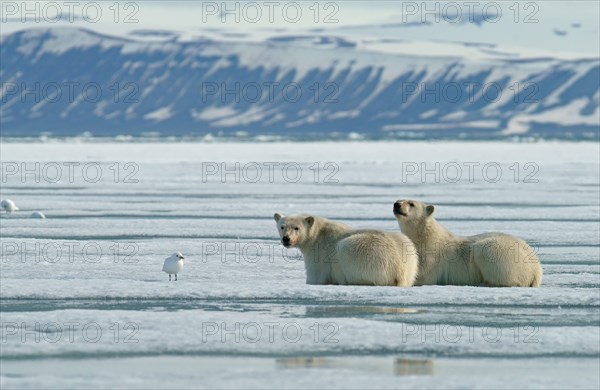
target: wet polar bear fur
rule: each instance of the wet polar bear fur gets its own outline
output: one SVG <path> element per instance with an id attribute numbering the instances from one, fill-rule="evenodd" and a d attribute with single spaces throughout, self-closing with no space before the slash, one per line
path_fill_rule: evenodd
<path id="1" fill-rule="evenodd" d="M 284 247 L 297 247 L 303 254 L 308 284 L 322 285 L 327 284 L 393 286 L 412 286 L 416 278 L 418 267 L 418 257 L 413 243 L 403 234 L 386 232 L 375 230 L 354 230 L 343 224 L 320 217 L 307 215 L 291 215 L 286 217 L 277 213 L 273 215 Z"/>
<path id="2" fill-rule="evenodd" d="M 419 276 L 415 285 L 466 285 L 498 287 L 540 287 L 542 279 L 542 268 L 534 251 L 525 241 L 507 234 L 494 232 L 464 237 L 455 235 L 442 226 L 433 218 L 434 206 L 413 200 L 399 200 L 394 205 L 394 214 L 398 221 L 401 231 L 413 241 L 419 254 Z"/>

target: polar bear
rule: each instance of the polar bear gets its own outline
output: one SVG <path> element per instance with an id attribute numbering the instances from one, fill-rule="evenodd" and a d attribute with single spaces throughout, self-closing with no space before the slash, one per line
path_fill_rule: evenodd
<path id="1" fill-rule="evenodd" d="M 354 230 L 343 224 L 320 217 L 307 215 L 291 215 L 286 217 L 275 212 L 274 217 L 284 247 L 296 247 L 303 253 L 307 277 L 307 284 L 373 285 L 382 286 L 412 286 L 416 278 L 418 267 L 418 256 L 415 247 L 408 237 L 399 233 L 392 233 L 375 230 Z"/>
<path id="2" fill-rule="evenodd" d="M 419 275 L 415 285 L 480 285 L 500 287 L 539 287 L 542 280 L 542 269 L 539 261 L 532 248 L 524 241 L 516 237 L 502 233 L 488 233 L 465 237 L 455 235 L 442 226 L 433 218 L 434 206 L 413 200 L 398 200 L 394 205 L 393 210 L 402 232 L 413 241 L 419 254 Z"/>

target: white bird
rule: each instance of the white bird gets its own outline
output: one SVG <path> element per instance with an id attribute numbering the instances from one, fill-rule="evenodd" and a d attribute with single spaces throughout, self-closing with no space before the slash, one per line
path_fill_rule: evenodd
<path id="1" fill-rule="evenodd" d="M 43 213 L 39 211 L 36 211 L 31 214 L 31 218 L 38 219 L 44 219 L 46 218 L 44 214 Z"/>
<path id="2" fill-rule="evenodd" d="M 9 199 L 5 199 L 0 202 L 0 207 L 3 209 L 8 213 L 12 213 L 14 211 L 18 211 L 19 209 L 13 201 Z"/>
<path id="3" fill-rule="evenodd" d="M 183 269 L 184 261 L 183 263 L 184 256 L 180 252 L 176 252 L 169 257 L 165 259 L 162 270 L 169 274 L 169 281 L 171 281 L 171 275 L 174 274 L 175 276 L 175 281 L 177 281 L 177 274 Z"/>

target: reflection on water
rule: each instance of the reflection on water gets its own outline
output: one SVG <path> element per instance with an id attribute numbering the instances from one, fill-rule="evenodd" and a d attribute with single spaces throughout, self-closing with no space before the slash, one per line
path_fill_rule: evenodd
<path id="1" fill-rule="evenodd" d="M 419 310 L 408 308 L 377 306 L 347 306 L 341 305 L 339 306 L 329 306 L 307 307 L 307 314 L 314 313 L 321 313 L 325 312 L 330 313 L 365 314 L 409 314 L 418 313 Z"/>
<path id="2" fill-rule="evenodd" d="M 345 358 L 305 357 L 292 357 L 290 358 L 282 358 L 276 359 L 277 368 L 291 369 L 296 368 L 343 368 L 369 372 L 376 372 L 392 374 L 397 376 L 434 375 L 433 369 L 434 365 L 432 360 L 424 359 L 412 359 L 398 358 L 394 359 L 384 358 L 359 359 L 355 358 Z"/>
<path id="3" fill-rule="evenodd" d="M 399 358 L 394 361 L 394 374 L 399 376 L 418 375 L 433 375 L 433 361 L 431 360 L 401 359 Z"/>
<path id="4" fill-rule="evenodd" d="M 326 367 L 334 366 L 333 359 L 324 358 L 306 357 L 295 357 L 291 358 L 282 358 L 276 359 L 276 363 L 278 368 L 307 368 Z"/>

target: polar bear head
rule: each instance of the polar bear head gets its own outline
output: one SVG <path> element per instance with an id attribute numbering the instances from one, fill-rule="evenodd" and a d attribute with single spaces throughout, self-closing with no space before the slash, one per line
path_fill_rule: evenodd
<path id="1" fill-rule="evenodd" d="M 431 217 L 435 209 L 434 205 L 427 205 L 422 202 L 414 200 L 399 200 L 394 203 L 393 212 L 401 227 L 408 224 L 413 224 L 422 222 Z"/>
<path id="2" fill-rule="evenodd" d="M 281 239 L 282 244 L 286 247 L 292 247 L 303 246 L 301 245 L 312 237 L 311 230 L 315 222 L 315 217 L 307 215 L 297 215 L 283 216 L 279 213 L 275 213 L 274 218 L 277 224 L 277 228 Z"/>

